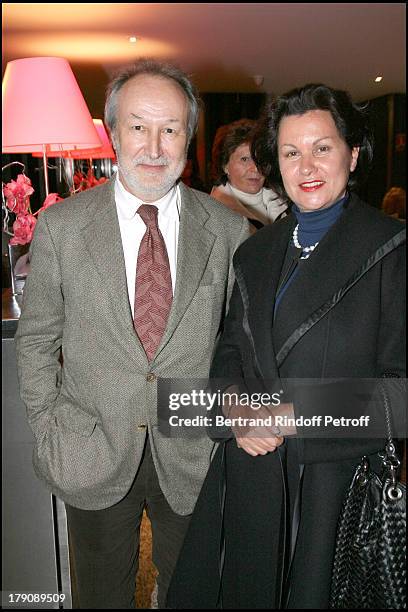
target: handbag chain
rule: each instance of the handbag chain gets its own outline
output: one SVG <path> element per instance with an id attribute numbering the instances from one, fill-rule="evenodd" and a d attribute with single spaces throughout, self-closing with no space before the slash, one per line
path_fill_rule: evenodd
<path id="1" fill-rule="evenodd" d="M 380 452 L 379 455 L 382 460 L 382 462 L 384 473 L 384 479 L 387 484 L 385 490 L 385 494 L 390 501 L 397 501 L 401 499 L 403 495 L 402 489 L 397 479 L 397 475 L 401 462 L 397 455 L 396 448 L 392 438 L 391 418 L 391 414 L 388 395 L 382 379 L 380 385 L 380 390 L 384 404 L 385 412 L 387 443 L 384 451 Z M 384 374 L 383 379 L 388 378 L 399 378 L 396 374 Z M 367 470 L 368 468 L 368 461 L 367 463 Z"/>

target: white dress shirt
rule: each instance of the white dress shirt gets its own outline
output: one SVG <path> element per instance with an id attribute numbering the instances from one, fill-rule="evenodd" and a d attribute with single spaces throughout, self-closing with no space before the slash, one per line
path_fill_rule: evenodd
<path id="1" fill-rule="evenodd" d="M 146 203 L 127 191 L 121 182 L 117 172 L 115 183 L 115 199 L 121 235 L 125 262 L 129 302 L 134 317 L 135 285 L 137 260 L 140 244 L 146 230 L 146 226 L 137 211 L 142 204 L 152 204 L 158 208 L 158 224 L 166 245 L 169 260 L 173 293 L 175 289 L 176 275 L 180 204 L 181 200 L 179 185 L 175 186 L 162 198 L 154 202 Z"/>

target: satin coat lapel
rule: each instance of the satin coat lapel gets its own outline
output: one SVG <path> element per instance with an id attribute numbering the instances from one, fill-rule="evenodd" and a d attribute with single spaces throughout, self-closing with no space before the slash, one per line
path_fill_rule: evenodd
<path id="1" fill-rule="evenodd" d="M 209 214 L 192 191 L 180 183 L 181 202 L 180 213 L 180 222 L 178 242 L 177 269 L 175 292 L 167 326 L 156 356 L 166 345 L 172 336 L 187 309 L 199 286 L 216 238 L 214 234 L 204 227 L 209 218 Z"/>
<path id="2" fill-rule="evenodd" d="M 281 231 L 273 235 L 272 227 L 260 231 L 271 233 L 271 240 L 265 242 L 261 251 L 257 250 L 257 256 L 252 258 L 251 262 L 245 262 L 246 271 L 244 276 L 248 291 L 248 323 L 254 339 L 254 344 L 261 371 L 265 379 L 275 378 L 277 374 L 277 368 L 272 335 L 273 317 L 275 297 L 288 244 L 295 222 L 291 214 L 281 222 Z M 248 273 L 248 263 L 254 268 Z"/>
<path id="3" fill-rule="evenodd" d="M 134 330 L 131 308 L 129 304 L 125 264 L 121 236 L 114 195 L 114 178 L 94 193 L 90 193 L 91 199 L 88 207 L 89 223 L 82 228 L 85 245 L 101 277 L 101 286 L 107 289 L 112 303 L 112 316 L 115 316 L 121 325 L 120 333 L 132 350 L 136 347 L 139 353 L 138 358 L 142 357 L 147 362 L 146 354 Z M 93 296 L 93 299 L 98 299 L 98 296 Z"/>
<path id="4" fill-rule="evenodd" d="M 288 288 L 281 301 L 276 315 L 273 335 L 276 353 L 295 329 L 308 319 L 311 314 L 325 302 L 347 282 L 349 278 L 377 248 L 381 242 L 385 242 L 383 224 L 378 224 L 377 219 L 366 214 L 367 206 L 360 202 L 356 196 L 352 196 L 350 203 L 342 215 L 321 241 L 318 247 L 305 262 L 300 262 L 303 268 L 292 284 Z M 362 236 L 362 227 L 366 228 Z"/>

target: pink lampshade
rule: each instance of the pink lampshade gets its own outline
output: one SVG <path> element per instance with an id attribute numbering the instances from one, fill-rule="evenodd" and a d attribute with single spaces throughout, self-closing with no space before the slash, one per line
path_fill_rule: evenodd
<path id="1" fill-rule="evenodd" d="M 116 156 L 103 123 L 102 119 L 92 119 L 103 146 L 101 147 L 91 149 L 77 150 L 62 153 L 64 157 L 70 157 L 74 159 L 83 159 L 87 158 L 100 159 L 109 159 L 107 158 L 115 159 Z"/>
<path id="2" fill-rule="evenodd" d="M 76 159 L 86 159 L 90 158 L 99 159 L 115 159 L 116 155 L 112 147 L 107 133 L 102 120 L 93 118 L 93 122 L 103 145 L 97 148 L 87 149 L 64 150 L 47 152 L 47 157 L 60 157 Z M 42 157 L 42 153 L 35 152 L 31 153 L 33 157 Z"/>
<path id="3" fill-rule="evenodd" d="M 100 147 L 101 142 L 84 99 L 68 61 L 58 57 L 33 57 L 11 61 L 7 65 L 2 84 L 3 119 L 2 152 L 8 153 L 43 152 L 45 144 L 47 151 L 67 150 Z"/>

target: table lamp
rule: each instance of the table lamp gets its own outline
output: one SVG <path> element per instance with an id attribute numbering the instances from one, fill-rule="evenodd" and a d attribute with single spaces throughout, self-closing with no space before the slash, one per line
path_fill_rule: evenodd
<path id="1" fill-rule="evenodd" d="M 45 189 L 47 197 L 49 193 L 46 155 L 53 151 L 97 148 L 102 146 L 101 142 L 84 99 L 68 61 L 59 57 L 33 57 L 14 60 L 7 64 L 2 86 L 3 118 L 2 153 L 13 153 L 42 152 L 43 156 Z"/>

